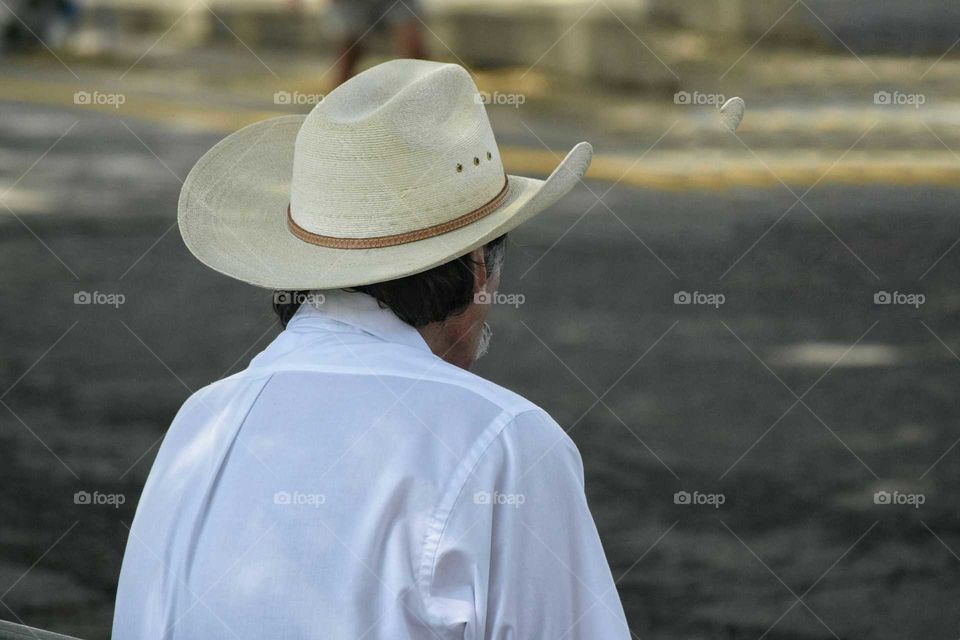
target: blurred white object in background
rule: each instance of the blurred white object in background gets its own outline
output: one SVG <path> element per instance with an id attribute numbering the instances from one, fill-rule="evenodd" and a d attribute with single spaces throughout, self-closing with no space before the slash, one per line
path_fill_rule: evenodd
<path id="1" fill-rule="evenodd" d="M 733 97 L 726 101 L 720 109 L 721 121 L 729 131 L 734 132 L 737 130 L 741 123 L 745 114 L 745 103 L 740 97 Z"/>

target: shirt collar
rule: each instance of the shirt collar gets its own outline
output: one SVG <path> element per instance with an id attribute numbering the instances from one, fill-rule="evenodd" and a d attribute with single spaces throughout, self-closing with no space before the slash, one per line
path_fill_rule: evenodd
<path id="1" fill-rule="evenodd" d="M 312 293 L 310 298 L 305 300 L 288 324 L 290 329 L 300 329 L 306 327 L 330 326 L 331 322 L 353 327 L 387 342 L 402 344 L 423 350 L 430 351 L 429 347 L 420 334 L 414 327 L 402 321 L 388 308 L 381 308 L 376 298 L 361 292 L 349 292 L 341 290 L 332 290 Z"/>

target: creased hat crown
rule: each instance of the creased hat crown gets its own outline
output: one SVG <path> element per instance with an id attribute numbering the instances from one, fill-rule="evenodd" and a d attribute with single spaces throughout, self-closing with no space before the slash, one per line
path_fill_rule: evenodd
<path id="1" fill-rule="evenodd" d="M 273 290 L 337 289 L 384 282 L 420 273 L 465 254 L 509 232 L 552 205 L 582 179 L 592 156 L 592 147 L 584 141 L 574 146 L 545 180 L 515 175 L 506 176 L 480 94 L 466 71 L 456 65 L 400 59 L 377 66 L 343 84 L 306 115 L 286 115 L 251 124 L 219 141 L 199 159 L 185 179 L 178 204 L 178 223 L 185 245 L 204 264 L 233 278 Z"/>
<path id="2" fill-rule="evenodd" d="M 411 233 L 450 222 L 486 205 L 504 190 L 506 180 L 496 142 L 478 90 L 466 70 L 457 65 L 415 60 L 397 60 L 369 69 L 330 93 L 309 113 L 296 138 L 290 200 L 290 217 L 295 224 L 309 233 L 336 238 L 356 239 Z"/>

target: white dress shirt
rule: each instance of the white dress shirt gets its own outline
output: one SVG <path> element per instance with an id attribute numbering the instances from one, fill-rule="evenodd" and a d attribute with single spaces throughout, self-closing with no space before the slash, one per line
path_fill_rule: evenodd
<path id="1" fill-rule="evenodd" d="M 582 463 L 573 442 L 547 414 L 524 398 L 435 357 L 418 332 L 364 294 L 335 292 L 317 307 L 305 303 L 283 332 L 241 372 L 198 391 L 182 407 L 165 437 L 144 489 L 129 536 L 119 584 L 113 630 L 113 640 L 310 638 L 315 639 L 618 639 L 631 637 L 584 493 Z"/>

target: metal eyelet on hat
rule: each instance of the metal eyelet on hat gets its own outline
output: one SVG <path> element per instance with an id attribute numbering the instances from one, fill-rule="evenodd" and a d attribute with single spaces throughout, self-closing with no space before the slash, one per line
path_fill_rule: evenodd
<path id="1" fill-rule="evenodd" d="M 489 160 L 487 161 L 492 160 L 492 153 L 488 151 L 486 153 L 486 159 Z"/>
<path id="2" fill-rule="evenodd" d="M 479 166 L 480 162 L 480 161 L 479 157 L 475 157 L 474 156 L 473 161 L 474 166 Z"/>
<path id="3" fill-rule="evenodd" d="M 459 173 L 463 171 L 463 165 L 459 163 L 456 166 L 456 171 Z"/>

